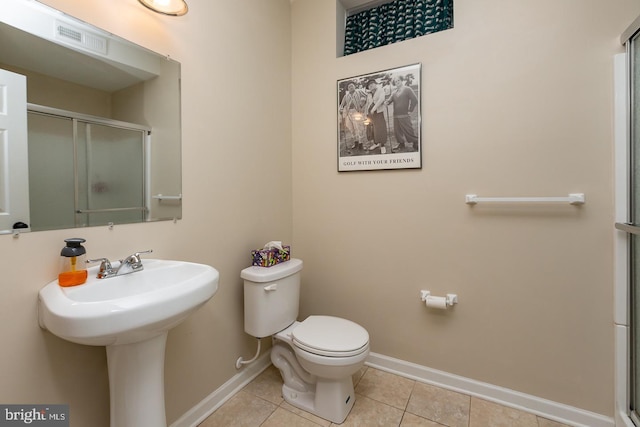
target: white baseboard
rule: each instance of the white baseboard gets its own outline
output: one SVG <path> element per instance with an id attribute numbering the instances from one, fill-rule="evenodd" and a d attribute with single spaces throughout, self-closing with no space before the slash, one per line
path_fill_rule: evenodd
<path id="1" fill-rule="evenodd" d="M 170 425 L 170 427 L 196 427 L 234 395 L 263 371 L 271 365 L 270 354 L 269 350 L 254 362 L 246 367 L 221 386 L 182 416 Z"/>
<path id="2" fill-rule="evenodd" d="M 615 427 L 614 419 L 606 416 L 505 388 L 467 378 L 375 353 L 370 353 L 366 365 L 407 378 L 476 397 L 535 414 L 548 419 L 576 427 Z M 236 393 L 271 365 L 270 350 L 233 377 L 173 423 L 169 427 L 195 427 L 203 421 Z"/>
<path id="3" fill-rule="evenodd" d="M 375 353 L 370 353 L 366 365 L 414 380 L 469 395 L 517 409 L 526 411 L 554 421 L 577 427 L 615 427 L 614 419 L 606 416 L 505 388 L 459 376 Z"/>

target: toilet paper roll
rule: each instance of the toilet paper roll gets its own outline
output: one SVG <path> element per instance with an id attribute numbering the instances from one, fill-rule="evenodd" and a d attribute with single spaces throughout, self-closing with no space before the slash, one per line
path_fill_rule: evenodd
<path id="1" fill-rule="evenodd" d="M 446 298 L 444 297 L 439 297 L 427 296 L 425 302 L 427 307 L 439 309 L 447 309 L 447 305 Z"/>

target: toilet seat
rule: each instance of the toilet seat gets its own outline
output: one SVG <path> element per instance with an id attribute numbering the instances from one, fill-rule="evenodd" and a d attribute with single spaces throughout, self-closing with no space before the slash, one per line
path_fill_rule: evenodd
<path id="1" fill-rule="evenodd" d="M 310 316 L 302 322 L 291 332 L 293 344 L 300 349 L 315 354 L 328 357 L 345 357 L 354 356 L 368 350 L 369 338 L 368 332 L 361 326 L 354 322 L 341 318 L 330 316 Z"/>

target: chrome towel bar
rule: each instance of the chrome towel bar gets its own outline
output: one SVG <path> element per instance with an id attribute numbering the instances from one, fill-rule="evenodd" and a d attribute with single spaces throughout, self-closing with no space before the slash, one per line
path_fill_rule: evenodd
<path id="1" fill-rule="evenodd" d="M 182 200 L 182 194 L 178 194 L 177 196 L 172 196 L 160 194 L 152 196 L 153 199 L 164 200 Z"/>
<path id="2" fill-rule="evenodd" d="M 113 212 L 136 211 L 145 211 L 148 209 L 145 207 L 127 207 L 125 208 L 115 208 L 93 209 L 77 209 L 76 212 L 78 214 L 84 214 L 103 213 Z"/>

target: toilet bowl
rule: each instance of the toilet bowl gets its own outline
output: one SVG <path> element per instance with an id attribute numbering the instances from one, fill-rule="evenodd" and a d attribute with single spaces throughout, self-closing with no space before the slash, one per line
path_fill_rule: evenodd
<path id="1" fill-rule="evenodd" d="M 292 330 L 291 334 L 294 351 L 302 367 L 312 374 L 327 378 L 339 378 L 352 375 L 359 370 L 369 353 L 369 337 L 367 331 L 359 325 L 349 320 L 330 316 L 310 316 Z"/>
<path id="2" fill-rule="evenodd" d="M 296 320 L 298 312 L 301 260 L 293 259 L 273 267 L 250 267 L 242 271 L 241 276 L 244 280 L 245 316 L 245 332 L 259 338 L 272 336 L 271 362 L 280 370 L 284 382 L 282 392 L 284 400 L 296 407 L 338 424 L 344 421 L 355 401 L 352 376 L 361 369 L 369 353 L 369 334 L 363 327 L 349 320 L 332 316 L 313 315 L 300 322 Z"/>
<path id="3" fill-rule="evenodd" d="M 369 337 L 367 331 L 355 323 L 345 319 L 329 316 L 310 316 L 302 322 L 296 322 L 284 330 L 274 335 L 271 357 L 272 362 L 281 372 L 284 380 L 283 391 L 283 398 L 292 405 L 336 423 L 342 423 L 353 406 L 355 399 L 352 376 L 361 369 L 369 353 Z"/>

